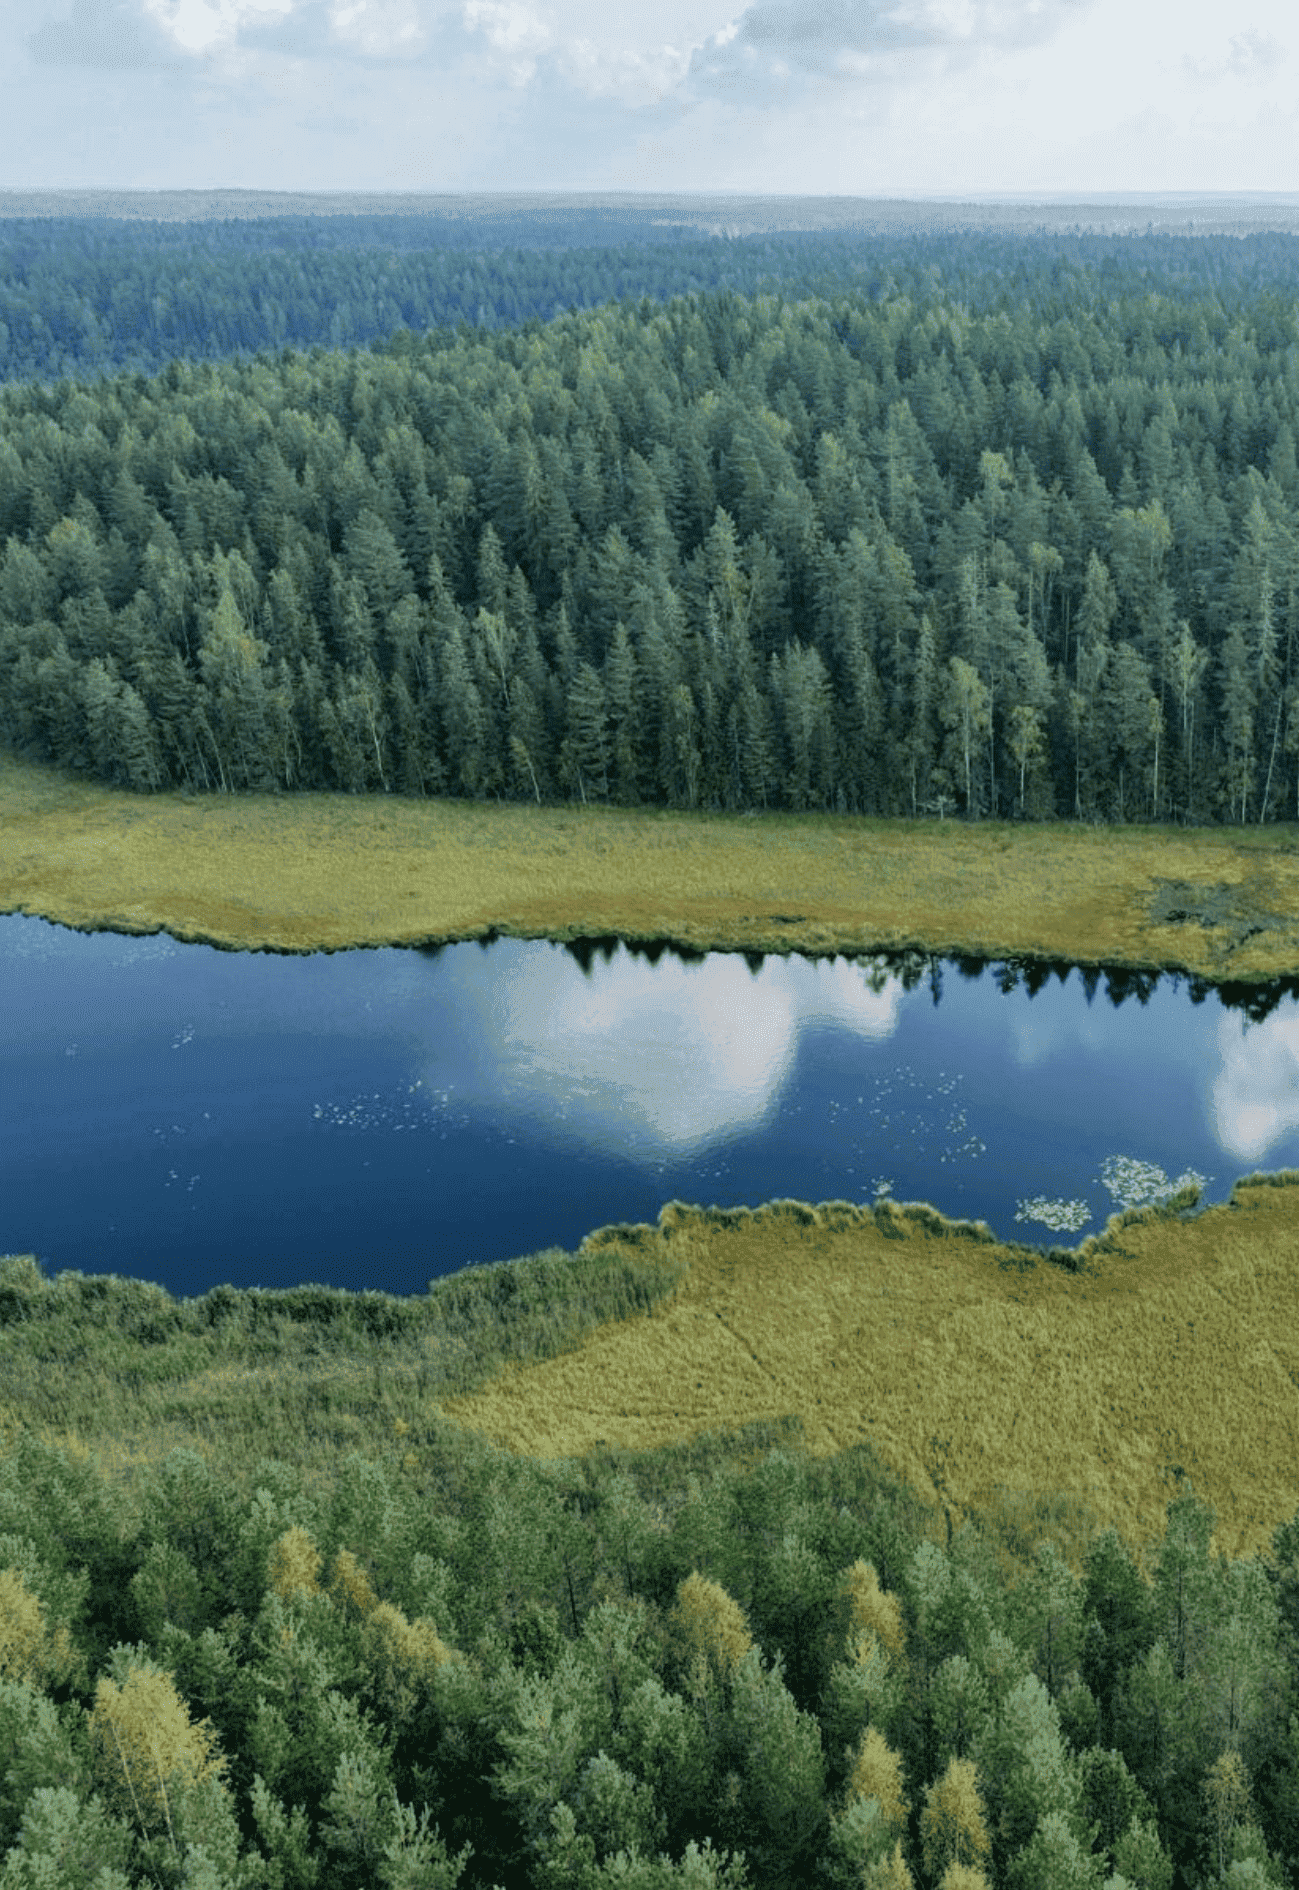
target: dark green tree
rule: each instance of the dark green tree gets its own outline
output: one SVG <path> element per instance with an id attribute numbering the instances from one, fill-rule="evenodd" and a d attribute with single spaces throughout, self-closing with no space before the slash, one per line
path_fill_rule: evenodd
<path id="1" fill-rule="evenodd" d="M 780 719 L 783 742 L 783 784 L 785 804 L 796 810 L 827 807 L 833 794 L 835 749 L 831 691 L 826 669 L 816 648 L 805 648 L 797 640 L 780 655 L 772 655 L 770 669 L 770 694 Z"/>
<path id="2" fill-rule="evenodd" d="M 577 786 L 583 803 L 587 801 L 587 782 L 594 793 L 607 800 L 609 792 L 608 769 L 611 756 L 604 680 L 590 663 L 581 660 L 576 669 L 568 692 L 565 734 L 561 745 L 559 767 L 560 777 L 565 784 Z"/>
<path id="3" fill-rule="evenodd" d="M 1115 1711 L 1123 1678 L 1132 1662 L 1144 1656 L 1154 1638 L 1156 1617 L 1152 1598 L 1125 1545 L 1111 1528 L 1096 1538 L 1087 1552 L 1083 1604 L 1082 1676 L 1098 1705 L 1101 1716 L 1101 1745 L 1112 1744 Z"/>

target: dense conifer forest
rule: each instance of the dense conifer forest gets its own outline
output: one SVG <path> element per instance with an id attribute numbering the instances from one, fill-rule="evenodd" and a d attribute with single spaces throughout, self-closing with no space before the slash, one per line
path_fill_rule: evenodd
<path id="1" fill-rule="evenodd" d="M 625 280 L 634 263 L 661 296 L 683 254 L 772 272 L 776 238 L 586 250 L 416 255 L 324 247 L 306 305 L 354 328 L 362 307 L 391 332 L 360 350 L 296 350 L 0 389 L 0 736 L 12 749 L 139 790 L 340 790 L 732 809 L 821 809 L 882 815 L 1237 823 L 1299 818 L 1299 674 L 1296 670 L 1296 237 L 1138 238 L 1010 238 L 963 235 L 860 256 L 844 238 L 787 240 L 784 289 L 744 295 L 727 286 L 526 318 L 521 326 L 408 328 L 384 278 L 416 264 L 474 271 L 498 321 Z M 295 253 L 258 244 L 255 223 L 195 264 L 190 288 L 209 308 L 206 341 L 260 340 L 257 323 L 224 318 L 222 282 L 240 277 L 268 340 L 284 333 L 269 284 Z M 125 293 L 168 248 L 160 237 L 125 269 Z M 35 281 L 71 252 L 47 239 Z M 22 242 L 9 231 L 11 293 Z"/>

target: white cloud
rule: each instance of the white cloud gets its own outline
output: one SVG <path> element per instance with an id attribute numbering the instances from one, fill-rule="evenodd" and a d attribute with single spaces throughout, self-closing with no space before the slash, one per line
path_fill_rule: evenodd
<path id="1" fill-rule="evenodd" d="M 341 43 L 373 57 L 409 56 L 426 45 L 427 37 L 415 0 L 334 0 L 330 13 L 331 24 Z"/>
<path id="2" fill-rule="evenodd" d="M 130 0 L 72 0 L 68 15 L 55 14 L 41 23 L 21 40 L 26 52 L 37 67 L 87 68 L 110 71 L 137 71 L 177 66 L 173 44 L 150 16 Z M 0 68 L 5 64 L 5 53 L 0 49 Z"/>
<path id="3" fill-rule="evenodd" d="M 1299 189 L 1299 108 L 1292 83 L 1295 16 L 1277 0 L 1246 0 L 1227 18 L 1213 0 L 978 0 L 622 0 L 319 0 L 30 0 L 0 10 L 0 173 L 9 187 L 242 188 L 281 190 L 625 190 L 911 196 Z"/>
<path id="4" fill-rule="evenodd" d="M 516 87 L 526 85 L 535 75 L 538 56 L 553 45 L 555 36 L 551 27 L 538 11 L 519 0 L 465 0 L 463 19 L 466 27 L 483 35 L 494 52 L 510 84 Z"/>
<path id="5" fill-rule="evenodd" d="M 1065 19 L 1088 11 L 1093 0 L 754 0 L 739 19 L 700 45 L 691 63 L 691 77 L 707 87 L 757 86 L 769 79 L 784 80 L 793 72 L 858 80 L 895 73 L 921 49 L 998 52 L 1041 46 L 1055 35 Z"/>
<path id="6" fill-rule="evenodd" d="M 1281 41 L 1269 33 L 1252 28 L 1230 36 L 1223 50 L 1207 56 L 1185 55 L 1182 69 L 1194 80 L 1214 84 L 1230 76 L 1255 84 L 1267 83 L 1274 77 L 1287 57 L 1287 50 Z"/>

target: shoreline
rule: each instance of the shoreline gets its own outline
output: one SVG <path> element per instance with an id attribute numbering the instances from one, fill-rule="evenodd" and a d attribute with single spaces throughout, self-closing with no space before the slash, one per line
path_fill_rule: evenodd
<path id="1" fill-rule="evenodd" d="M 0 753 L 0 909 L 80 929 L 168 935 L 222 949 L 291 952 L 434 945 L 499 936 L 668 942 L 696 951 L 865 956 L 873 952 L 1060 962 L 1194 977 L 1212 984 L 1266 982 L 1299 975 L 1299 825 L 1192 829 L 873 819 L 825 814 L 740 814 L 606 807 L 553 807 L 337 794 L 220 796 L 142 795 L 72 781 L 48 766 Z"/>

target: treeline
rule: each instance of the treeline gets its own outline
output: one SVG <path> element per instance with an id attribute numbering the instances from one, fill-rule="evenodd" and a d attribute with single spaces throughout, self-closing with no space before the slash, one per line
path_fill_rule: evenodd
<path id="1" fill-rule="evenodd" d="M 1299 817 L 1295 412 L 1299 367 L 1293 302 L 1268 290 L 1229 313 L 1215 289 L 1107 295 L 1104 276 L 1059 269 L 1055 300 L 973 315 L 936 287 L 920 297 L 847 292 L 800 302 L 722 292 L 563 315 L 516 331 L 399 333 L 363 354 L 298 353 L 0 392 L 0 735 L 13 748 L 140 790 L 319 788 L 720 808 L 1113 820 L 1244 821 Z M 1207 254 L 1184 240 L 1187 271 Z"/>
<path id="2" fill-rule="evenodd" d="M 702 235 L 684 209 L 680 223 L 623 208 L 534 207 L 469 215 L 301 215 L 175 223 L 98 217 L 0 218 L 0 382 L 96 379 L 118 371 L 157 373 L 173 359 L 220 360 L 283 348 L 365 346 L 402 328 L 508 327 L 618 300 L 665 300 L 684 292 L 783 292 L 790 301 L 837 293 L 850 284 L 871 299 L 942 297 L 980 314 L 1025 307 L 1048 318 L 1109 298 L 1155 292 L 1212 301 L 1230 316 L 1254 304 L 1261 293 L 1295 280 L 1295 237 L 1274 232 L 1184 238 L 933 227 L 942 210 L 930 208 L 928 229 L 815 232 L 774 230 L 737 238 Z"/>

